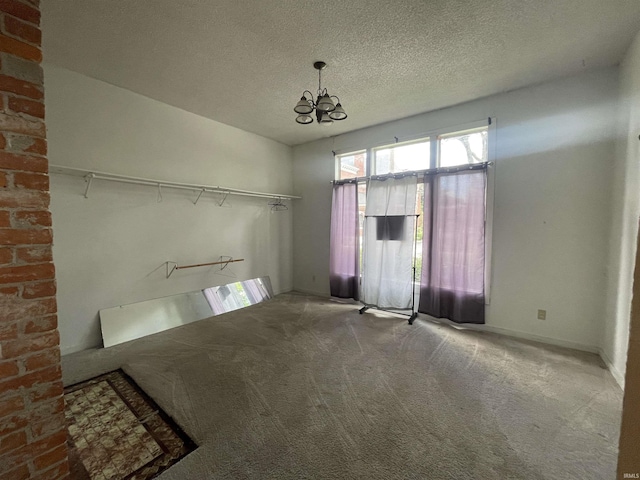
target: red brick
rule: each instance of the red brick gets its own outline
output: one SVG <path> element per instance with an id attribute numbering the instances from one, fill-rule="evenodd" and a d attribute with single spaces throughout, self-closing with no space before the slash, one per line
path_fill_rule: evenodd
<path id="1" fill-rule="evenodd" d="M 19 291 L 19 287 L 15 286 L 11 286 L 13 287 L 4 287 L 0 288 L 0 296 L 11 296 L 15 297 L 18 295 Z"/>
<path id="2" fill-rule="evenodd" d="M 3 211 L 0 211 L 0 228 L 7 227 L 11 226 L 10 225 L 10 212 L 5 210 L 1 210 Z"/>
<path id="3" fill-rule="evenodd" d="M 2 472 L 3 468 L 0 465 L 0 472 L 3 480 L 26 480 L 31 478 L 28 467 L 25 465 L 20 465 L 20 466 L 10 471 Z"/>
<path id="4" fill-rule="evenodd" d="M 46 138 L 46 130 L 44 122 L 40 119 L 34 119 L 25 118 L 16 114 L 0 113 L 0 130 L 12 132 L 29 136 L 33 136 L 42 138 Z"/>
<path id="5" fill-rule="evenodd" d="M 53 349 L 27 357 L 24 361 L 25 367 L 27 371 L 31 371 L 39 369 L 46 367 L 57 365 L 60 363 L 60 353 L 59 348 L 55 347 Z"/>
<path id="6" fill-rule="evenodd" d="M 33 7 L 16 0 L 0 0 L 0 11 L 4 12 L 39 26 L 41 15 L 39 9 Z"/>
<path id="7" fill-rule="evenodd" d="M 4 417 L 11 414 L 24 410 L 25 405 L 22 396 L 18 395 L 11 397 L 0 401 L 0 418 Z"/>
<path id="8" fill-rule="evenodd" d="M 6 147 L 6 140 L 5 136 L 1 133 L 0 134 L 0 149 L 4 150 Z"/>
<path id="9" fill-rule="evenodd" d="M 33 464 L 37 470 L 43 470 L 67 458 L 67 446 L 68 445 L 64 444 L 40 456 L 33 460 Z"/>
<path id="10" fill-rule="evenodd" d="M 57 315 L 51 315 L 44 317 L 35 319 L 23 320 L 23 325 L 22 329 L 25 334 L 40 333 L 51 331 L 57 328 Z"/>
<path id="11" fill-rule="evenodd" d="M 19 371 L 18 366 L 16 361 L 9 361 L 0 363 L 0 379 L 4 380 L 5 379 L 18 375 Z"/>
<path id="12" fill-rule="evenodd" d="M 43 436 L 47 436 L 61 429 L 61 425 L 66 425 L 66 423 L 63 412 L 61 412 L 47 417 L 40 421 L 31 421 L 29 425 L 29 429 L 31 432 L 32 438 L 36 439 Z"/>
<path id="13" fill-rule="evenodd" d="M 5 31 L 10 34 L 28 42 L 33 43 L 39 46 L 41 43 L 41 33 L 40 29 L 15 18 L 10 16 L 5 16 Z"/>
<path id="14" fill-rule="evenodd" d="M 7 36 L 0 34 L 0 51 L 5 52 L 25 59 L 34 61 L 38 63 L 42 62 L 42 53 L 39 48 Z"/>
<path id="15" fill-rule="evenodd" d="M 29 353 L 48 349 L 59 345 L 59 333 L 55 330 L 38 336 L 32 335 L 26 338 L 20 338 L 17 340 L 2 342 L 2 356 L 6 359 L 17 358 Z M 24 381 L 29 381 L 29 379 Z"/>
<path id="16" fill-rule="evenodd" d="M 40 100 L 44 98 L 43 87 L 29 82 L 5 75 L 0 75 L 0 91 L 5 92 L 9 92 L 34 99 Z"/>
<path id="17" fill-rule="evenodd" d="M 29 153 L 33 153 L 43 155 L 47 155 L 47 143 L 45 139 L 39 138 L 33 138 L 33 144 L 25 149 L 24 151 Z"/>
<path id="18" fill-rule="evenodd" d="M 26 210 L 22 211 L 19 211 L 14 214 L 14 227 L 19 228 L 28 228 L 36 226 L 51 226 L 51 213 L 46 210 L 35 211 L 31 210 Z"/>
<path id="19" fill-rule="evenodd" d="M 8 416 L 0 419 L 0 431 L 5 435 L 9 434 L 16 431 L 24 429 L 28 425 L 29 421 L 27 415 L 21 414 L 23 415 Z M 4 477 L 0 474 L 0 478 L 4 479 Z M 0 472 L 2 469 L 0 466 Z"/>
<path id="20" fill-rule="evenodd" d="M 66 445 L 66 441 L 67 433 L 65 428 L 55 434 L 27 445 L 15 451 L 10 455 L 5 456 L 7 466 L 10 468 L 24 463 L 49 451 L 62 445 Z"/>
<path id="21" fill-rule="evenodd" d="M 15 323 L 6 323 L 2 322 L 0 325 L 0 341 L 4 341 L 13 340 L 17 338 L 18 333 L 17 324 Z M 0 373 L 0 377 L 2 376 Z"/>
<path id="22" fill-rule="evenodd" d="M 22 189 L 0 189 L 0 208 L 33 208 L 44 209 L 48 208 L 50 199 L 49 193 L 46 192 Z"/>
<path id="23" fill-rule="evenodd" d="M 16 390 L 22 387 L 29 389 L 30 388 L 37 384 L 47 383 L 61 378 L 61 371 L 60 366 L 54 366 L 46 369 L 36 371 L 0 382 L 0 396 L 4 392 L 8 392 Z"/>
<path id="24" fill-rule="evenodd" d="M 0 229 L 0 245 L 51 244 L 52 242 L 52 234 L 51 229 L 32 229 L 28 230 L 24 229 Z M 0 269 L 0 284 L 2 281 L 3 276 L 2 271 L 8 269 Z M 25 279 L 28 280 L 34 280 L 38 277 L 32 277 Z M 17 280 L 13 282 L 3 282 L 6 283 L 15 283 L 23 280 Z M 17 268 L 35 268 L 33 267 L 14 267 Z"/>
<path id="25" fill-rule="evenodd" d="M 56 285 L 54 281 L 45 282 L 34 284 L 25 285 L 23 291 L 22 298 L 29 299 L 53 296 L 56 292 Z"/>
<path id="26" fill-rule="evenodd" d="M 71 477 L 68 476 L 69 472 L 69 464 L 66 460 L 46 471 L 42 473 L 38 472 L 38 476 L 32 477 L 32 480 L 67 480 Z"/>
<path id="27" fill-rule="evenodd" d="M 50 245 L 48 246 L 41 246 L 21 247 L 16 249 L 16 257 L 18 261 L 29 263 L 35 263 L 52 262 L 52 250 Z"/>
<path id="28" fill-rule="evenodd" d="M 43 173 L 48 173 L 48 163 L 46 158 L 36 157 L 28 155 L 23 155 L 12 153 L 0 152 L 0 168 L 11 170 L 16 170 Z M 36 139 L 42 142 L 44 142 L 43 139 Z"/>
<path id="29" fill-rule="evenodd" d="M 56 313 L 56 301 L 55 297 L 44 298 L 40 299 L 25 299 L 7 296 L 4 296 L 0 298 L 0 309 L 3 313 L 2 321 L 5 323 L 16 321 L 27 321 L 31 317 L 41 317 Z"/>
<path id="30" fill-rule="evenodd" d="M 8 178 L 6 173 L 4 172 L 0 172 L 0 188 L 4 188 L 8 186 Z"/>
<path id="31" fill-rule="evenodd" d="M 45 107 L 43 103 L 31 100 L 18 98 L 14 97 L 8 97 L 8 108 L 14 112 L 23 113 L 36 117 L 40 118 L 44 118 L 45 114 Z"/>
<path id="32" fill-rule="evenodd" d="M 24 265 L 0 267 L 0 284 L 9 284 L 41 280 L 50 279 L 54 279 L 55 270 L 53 264 L 49 263 L 44 264 Z"/>
<path id="33" fill-rule="evenodd" d="M 13 250 L 12 248 L 8 248 L 4 247 L 6 248 L 0 248 L 0 265 L 5 264 L 11 263 L 13 260 Z"/>
<path id="34" fill-rule="evenodd" d="M 24 431 L 18 431 L 6 436 L 0 438 L 0 453 L 8 452 L 20 447 L 26 445 L 27 441 L 26 432 Z"/>
<path id="35" fill-rule="evenodd" d="M 32 412 L 31 419 L 36 420 L 41 420 L 49 417 L 56 414 L 64 411 L 65 403 L 63 395 L 56 398 L 46 402 L 42 402 L 38 405 L 37 409 Z M 61 373 L 60 367 L 58 366 L 56 372 Z"/>
<path id="36" fill-rule="evenodd" d="M 36 387 L 29 392 L 29 398 L 32 403 L 59 397 L 63 396 L 63 389 L 62 382 L 58 381 L 48 385 L 40 385 Z"/>
<path id="37" fill-rule="evenodd" d="M 38 190 L 49 191 L 49 176 L 45 174 L 30 173 L 20 172 L 15 172 L 14 175 L 14 186 L 20 188 L 25 188 L 29 189 Z"/>
<path id="38" fill-rule="evenodd" d="M 33 153 L 41 155 L 46 155 L 47 151 L 47 147 L 46 140 L 39 138 L 23 135 L 7 133 L 3 139 L 0 139 L 0 145 L 2 145 L 2 141 L 4 141 L 4 146 L 0 146 L 0 148 L 6 148 L 6 151 L 18 153 Z"/>

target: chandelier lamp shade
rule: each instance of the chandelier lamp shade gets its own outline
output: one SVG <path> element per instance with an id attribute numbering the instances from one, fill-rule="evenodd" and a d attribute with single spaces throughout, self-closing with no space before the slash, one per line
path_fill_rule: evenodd
<path id="1" fill-rule="evenodd" d="M 294 110 L 297 114 L 296 122 L 302 124 L 308 124 L 313 123 L 313 118 L 312 114 L 314 110 L 317 122 L 322 125 L 330 125 L 334 121 L 338 121 L 346 119 L 347 115 L 337 96 L 329 94 L 326 88 L 323 89 L 321 85 L 321 72 L 326 66 L 325 62 L 318 61 L 314 63 L 314 68 L 318 69 L 318 76 L 319 78 L 317 95 L 315 99 L 312 93 L 308 90 L 304 91 Z"/>

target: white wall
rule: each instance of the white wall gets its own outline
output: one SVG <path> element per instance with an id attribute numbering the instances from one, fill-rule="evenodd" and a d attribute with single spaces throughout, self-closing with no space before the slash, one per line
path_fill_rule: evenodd
<path id="1" fill-rule="evenodd" d="M 496 173 L 491 304 L 487 308 L 487 328 L 594 351 L 600 347 L 605 309 L 607 251 L 610 225 L 611 170 L 614 160 L 614 124 L 618 82 L 617 68 L 610 68 L 498 95 L 450 108 L 392 122 L 294 148 L 294 190 L 305 197 L 294 205 L 294 289 L 328 295 L 328 262 L 331 197 L 330 181 L 334 175 L 333 150 L 358 149 L 382 142 L 394 143 L 394 136 L 402 137 L 492 117 L 497 117 Z M 547 309 L 547 320 L 536 319 L 537 309 Z"/>
<path id="2" fill-rule="evenodd" d="M 604 334 L 603 355 L 615 377 L 622 386 L 624 381 L 629 335 L 630 314 L 638 225 L 638 219 L 640 215 L 640 153 L 639 149 L 640 119 L 640 32 L 627 52 L 620 67 L 620 90 L 618 124 L 619 128 L 619 138 L 614 173 L 612 224 L 609 253 L 610 257 L 607 308 L 608 313 Z"/>
<path id="3" fill-rule="evenodd" d="M 84 179 L 60 175 L 51 175 L 51 203 L 54 237 L 54 258 L 57 274 L 59 323 L 62 353 L 69 353 L 102 344 L 97 313 L 101 309 L 269 274 L 276 293 L 290 290 L 292 286 L 292 238 L 291 211 L 271 213 L 265 198 L 228 197 L 231 208 L 217 206 L 211 193 L 206 195 L 194 206 L 195 193 L 164 189 L 159 204 L 155 188 L 94 181 L 89 198 L 84 199 Z M 49 160 L 53 164 L 173 181 L 224 186 L 264 192 L 292 193 L 292 150 L 288 146 L 181 110 L 67 70 L 48 65 L 45 69 Z M 170 260 L 185 264 L 215 261 L 221 254 L 247 259 L 230 267 L 235 277 L 219 275 L 214 266 L 176 272 L 166 280 L 163 262 Z"/>

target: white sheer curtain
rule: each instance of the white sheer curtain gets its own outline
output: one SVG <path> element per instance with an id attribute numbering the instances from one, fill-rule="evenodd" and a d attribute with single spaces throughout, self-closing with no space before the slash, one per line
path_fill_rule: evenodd
<path id="1" fill-rule="evenodd" d="M 413 289 L 413 264 L 417 183 L 417 176 L 407 176 L 402 178 L 390 178 L 383 180 L 372 179 L 368 184 L 365 218 L 362 284 L 362 302 L 367 305 L 393 309 L 411 309 Z"/>

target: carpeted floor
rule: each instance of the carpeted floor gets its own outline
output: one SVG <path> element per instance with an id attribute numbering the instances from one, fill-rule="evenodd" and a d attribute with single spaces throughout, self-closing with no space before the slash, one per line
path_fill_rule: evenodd
<path id="1" fill-rule="evenodd" d="M 200 447 L 160 476 L 160 480 L 215 479 L 536 479 L 614 479 L 622 393 L 597 355 L 435 324 L 418 319 L 412 327 L 403 319 L 376 312 L 359 315 L 356 306 L 294 293 L 281 295 L 264 303 L 107 349 L 87 351 L 63 357 L 64 384 L 71 384 L 122 367 Z"/>

